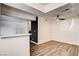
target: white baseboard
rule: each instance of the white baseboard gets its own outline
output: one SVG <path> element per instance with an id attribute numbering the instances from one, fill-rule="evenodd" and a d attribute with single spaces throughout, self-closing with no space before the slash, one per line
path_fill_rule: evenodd
<path id="1" fill-rule="evenodd" d="M 75 42 L 70 42 L 61 40 L 57 40 L 59 39 L 55 40 L 54 39 L 50 41 L 55 41 L 68 44 L 79 46 L 79 44 L 73 43 Z"/>
<path id="2" fill-rule="evenodd" d="M 31 40 L 31 42 L 37 45 L 39 44 Z"/>
<path id="3" fill-rule="evenodd" d="M 52 40 L 48 40 L 46 41 L 38 42 L 38 45 L 45 43 L 49 41 L 50 41 Z"/>

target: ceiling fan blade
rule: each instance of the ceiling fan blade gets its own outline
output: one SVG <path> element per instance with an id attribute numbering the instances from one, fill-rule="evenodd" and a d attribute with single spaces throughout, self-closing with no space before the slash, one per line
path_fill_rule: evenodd
<path id="1" fill-rule="evenodd" d="M 59 18 L 59 20 L 66 20 L 63 18 Z"/>

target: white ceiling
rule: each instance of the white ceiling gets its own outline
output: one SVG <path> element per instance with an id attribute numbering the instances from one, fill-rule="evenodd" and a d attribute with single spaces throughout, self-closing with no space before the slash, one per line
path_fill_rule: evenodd
<path id="1" fill-rule="evenodd" d="M 4 3 L 7 5 L 21 10 L 25 12 L 28 12 L 34 14 L 36 16 L 40 16 L 38 15 L 43 16 L 49 16 L 56 17 L 56 15 L 61 15 L 59 16 L 67 17 L 75 15 L 79 15 L 79 3 L 12 3 L 14 4 L 10 3 Z M 65 10 L 65 9 L 70 9 L 66 11 Z"/>
<path id="2" fill-rule="evenodd" d="M 45 13 L 46 13 L 57 8 L 67 4 L 68 3 L 24 3 L 27 5 L 39 10 Z"/>
<path id="3" fill-rule="evenodd" d="M 57 17 L 55 16 L 60 15 L 62 17 L 68 17 L 76 15 L 79 15 L 79 3 L 72 3 L 74 4 L 68 3 L 70 4 L 67 4 L 59 8 L 58 8 L 46 13 L 45 15 L 46 15 Z M 68 9 L 70 10 L 65 10 Z"/>
<path id="4" fill-rule="evenodd" d="M 24 4 L 25 3 L 3 3 L 4 5 L 17 9 L 22 11 L 26 13 L 29 13 L 36 16 L 43 14 L 43 12 L 39 11 L 39 10 L 29 6 Z"/>
<path id="5" fill-rule="evenodd" d="M 49 3 L 39 3 L 40 5 L 47 5 L 51 3 Z M 37 4 L 38 4 L 38 3 L 37 3 Z"/>

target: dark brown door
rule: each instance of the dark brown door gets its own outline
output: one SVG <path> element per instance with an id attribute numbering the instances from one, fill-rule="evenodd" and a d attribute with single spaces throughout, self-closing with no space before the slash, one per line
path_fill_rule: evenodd
<path id="1" fill-rule="evenodd" d="M 38 41 L 38 17 L 36 17 L 36 21 L 31 21 L 31 27 L 32 33 L 31 40 L 37 43 Z"/>

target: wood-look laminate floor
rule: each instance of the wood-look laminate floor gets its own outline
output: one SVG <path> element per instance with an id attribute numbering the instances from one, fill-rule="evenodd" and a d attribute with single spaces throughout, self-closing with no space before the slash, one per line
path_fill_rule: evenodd
<path id="1" fill-rule="evenodd" d="M 75 45 L 68 44 L 54 41 L 50 41 L 39 45 L 34 45 L 36 44 L 31 43 L 31 48 L 30 52 L 31 56 L 79 56 L 79 47 Z"/>

